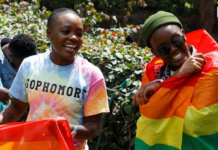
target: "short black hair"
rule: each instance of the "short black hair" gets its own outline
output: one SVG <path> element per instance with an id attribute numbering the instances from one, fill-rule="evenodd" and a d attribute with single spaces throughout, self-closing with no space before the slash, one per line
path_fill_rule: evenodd
<path id="1" fill-rule="evenodd" d="M 37 47 L 34 39 L 30 36 L 26 34 L 19 34 L 15 36 L 11 41 L 8 48 L 15 58 L 22 59 L 30 56 L 38 54 L 37 53 Z"/>
<path id="2" fill-rule="evenodd" d="M 50 14 L 50 15 L 48 19 L 47 26 L 49 28 L 51 28 L 52 23 L 58 16 L 62 14 L 71 13 L 78 16 L 79 18 L 79 16 L 76 12 L 71 9 L 67 8 L 60 8 L 55 10 Z"/>

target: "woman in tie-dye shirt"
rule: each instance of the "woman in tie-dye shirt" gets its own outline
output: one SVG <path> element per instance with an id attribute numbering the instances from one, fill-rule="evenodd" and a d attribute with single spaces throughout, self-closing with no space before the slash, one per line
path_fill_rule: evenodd
<path id="1" fill-rule="evenodd" d="M 10 122 L 16 121 L 22 113 L 19 113 L 25 111 L 28 106 L 30 106 L 30 110 L 28 116 L 27 121 L 32 121 L 41 120 L 47 118 L 65 117 L 68 121 L 70 125 L 71 131 L 77 130 L 74 140 L 75 150 L 88 149 L 86 140 L 97 136 L 100 130 L 102 114 L 109 112 L 105 82 L 101 71 L 96 67 L 81 57 L 77 55 L 77 53 L 83 42 L 83 25 L 80 18 L 73 10 L 65 8 L 54 10 L 48 19 L 47 37 L 50 38 L 52 51 L 41 54 L 25 59 L 21 65 L 9 93 L 14 97 L 12 103 L 0 116 L 0 124 Z"/>

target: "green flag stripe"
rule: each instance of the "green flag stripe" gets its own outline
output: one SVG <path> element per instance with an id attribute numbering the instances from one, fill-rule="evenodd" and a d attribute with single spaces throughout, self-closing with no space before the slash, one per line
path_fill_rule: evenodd
<path id="1" fill-rule="evenodd" d="M 218 150 L 218 133 L 213 134 L 204 136 L 202 136 L 195 138 L 191 136 L 184 133 L 183 134 L 182 150 Z M 152 146 L 147 145 L 145 142 L 140 139 L 136 138 L 135 141 L 135 150 L 179 150 L 176 148 L 168 145 L 160 144 L 156 144 Z"/>
<path id="2" fill-rule="evenodd" d="M 147 145 L 145 142 L 140 139 L 136 138 L 135 141 L 135 150 L 180 150 L 176 148 L 168 145 L 160 144 L 156 144 L 152 146 Z"/>
<path id="3" fill-rule="evenodd" d="M 184 133 L 183 134 L 183 139 L 182 146 L 182 150 L 218 150 L 218 133 L 213 134 L 204 136 L 200 136 L 196 138 L 193 137 Z"/>

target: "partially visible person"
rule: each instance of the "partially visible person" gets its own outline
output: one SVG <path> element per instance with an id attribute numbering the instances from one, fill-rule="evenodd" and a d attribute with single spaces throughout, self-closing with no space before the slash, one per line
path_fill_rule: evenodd
<path id="1" fill-rule="evenodd" d="M 19 67 L 24 58 L 26 58 L 30 56 L 38 54 L 37 53 L 37 49 L 36 44 L 33 38 L 30 36 L 26 34 L 17 34 L 12 40 L 9 38 L 3 38 L 1 41 L 0 60 L 1 61 L 0 66 L 0 76 L 2 83 L 5 88 L 9 89 L 15 77 Z"/>
<path id="2" fill-rule="evenodd" d="M 0 57 L 0 78 L 2 85 L 1 87 L 0 85 L 0 112 L 8 105 L 8 101 L 11 97 L 8 91 L 8 90 L 11 86 L 18 70 L 20 65 L 24 58 L 37 54 L 37 47 L 34 39 L 30 36 L 26 34 L 18 34 L 12 39 L 6 37 L 2 39 L 1 38 Z M 18 120 L 21 121 L 25 121 L 27 117 L 28 112 L 27 112 Z"/>
<path id="3" fill-rule="evenodd" d="M 134 96 L 133 101 L 139 103 L 139 105 L 141 116 L 137 122 L 137 131 L 135 143 L 135 150 L 162 149 L 171 149 L 186 150 L 203 149 L 205 150 L 218 149 L 217 143 L 218 137 L 216 136 L 218 133 L 217 127 L 218 121 L 218 100 L 217 96 L 218 82 L 217 74 L 218 70 L 218 45 L 214 39 L 204 30 L 199 30 L 186 35 L 181 23 L 176 16 L 171 13 L 160 11 L 149 17 L 145 22 L 142 30 L 143 34 L 143 38 L 146 44 L 151 50 L 156 57 L 147 64 L 142 81 L 142 86 Z"/>

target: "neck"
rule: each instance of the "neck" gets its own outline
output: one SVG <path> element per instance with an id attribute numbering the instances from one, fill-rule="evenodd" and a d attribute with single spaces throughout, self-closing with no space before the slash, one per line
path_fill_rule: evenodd
<path id="1" fill-rule="evenodd" d="M 179 68 L 177 67 L 178 68 L 170 66 L 169 66 L 169 68 L 173 71 L 175 71 Z"/>
<path id="2" fill-rule="evenodd" d="M 10 63 L 10 64 L 16 72 L 18 72 L 19 66 L 15 65 L 12 63 Z"/>
<path id="3" fill-rule="evenodd" d="M 59 60 L 56 56 L 56 54 L 54 54 L 53 50 L 50 54 L 50 58 L 53 63 L 60 66 L 66 66 L 71 64 L 75 62 L 74 61 L 76 57 L 75 55 L 73 59 L 67 59 L 63 58 L 65 59 L 59 58 Z"/>

